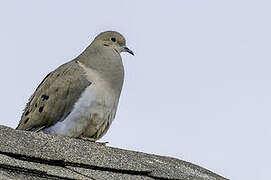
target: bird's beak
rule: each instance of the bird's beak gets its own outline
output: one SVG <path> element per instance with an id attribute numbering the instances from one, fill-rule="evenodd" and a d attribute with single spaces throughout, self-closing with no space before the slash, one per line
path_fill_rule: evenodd
<path id="1" fill-rule="evenodd" d="M 129 48 L 125 46 L 125 48 L 124 46 L 122 52 L 127 52 L 131 54 L 132 55 L 134 55 L 133 51 L 129 49 Z"/>

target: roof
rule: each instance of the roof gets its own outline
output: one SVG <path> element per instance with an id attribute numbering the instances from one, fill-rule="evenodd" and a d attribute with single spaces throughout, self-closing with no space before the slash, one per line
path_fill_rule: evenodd
<path id="1" fill-rule="evenodd" d="M 101 180 L 108 179 L 136 179 L 149 180 L 158 179 L 165 180 L 163 179 L 202 180 L 224 180 L 226 179 L 210 171 L 196 165 L 174 158 L 155 155 L 109 147 L 105 146 L 100 143 L 96 143 L 79 139 L 41 133 L 30 132 L 17 130 L 4 126 L 0 126 L 0 179 L 89 179 Z"/>

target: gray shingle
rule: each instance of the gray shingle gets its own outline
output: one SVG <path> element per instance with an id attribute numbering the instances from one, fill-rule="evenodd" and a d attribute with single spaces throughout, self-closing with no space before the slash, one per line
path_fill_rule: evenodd
<path id="1" fill-rule="evenodd" d="M 30 132 L 14 130 L 4 126 L 0 126 L 0 177 L 7 179 L 93 179 L 182 179 L 217 180 L 223 180 L 226 179 L 205 169 L 187 162 L 178 159 L 125 150 L 104 146 L 100 144 L 73 138 Z"/>

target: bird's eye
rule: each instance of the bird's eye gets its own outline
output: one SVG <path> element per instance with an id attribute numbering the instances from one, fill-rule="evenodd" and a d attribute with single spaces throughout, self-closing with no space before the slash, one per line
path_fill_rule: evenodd
<path id="1" fill-rule="evenodd" d="M 111 40 L 111 41 L 116 42 L 116 38 L 112 37 Z"/>

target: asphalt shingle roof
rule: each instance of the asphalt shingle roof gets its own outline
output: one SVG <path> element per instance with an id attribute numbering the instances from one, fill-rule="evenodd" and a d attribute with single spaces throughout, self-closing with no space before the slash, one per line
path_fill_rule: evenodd
<path id="1" fill-rule="evenodd" d="M 139 179 L 148 180 L 159 179 L 204 180 L 226 180 L 223 177 L 203 168 L 193 164 L 174 158 L 155 155 L 109 147 L 100 144 L 78 139 L 41 133 L 30 132 L 14 130 L 8 127 L 0 126 L 0 179 L 93 179 L 97 180 L 112 179 Z"/>

